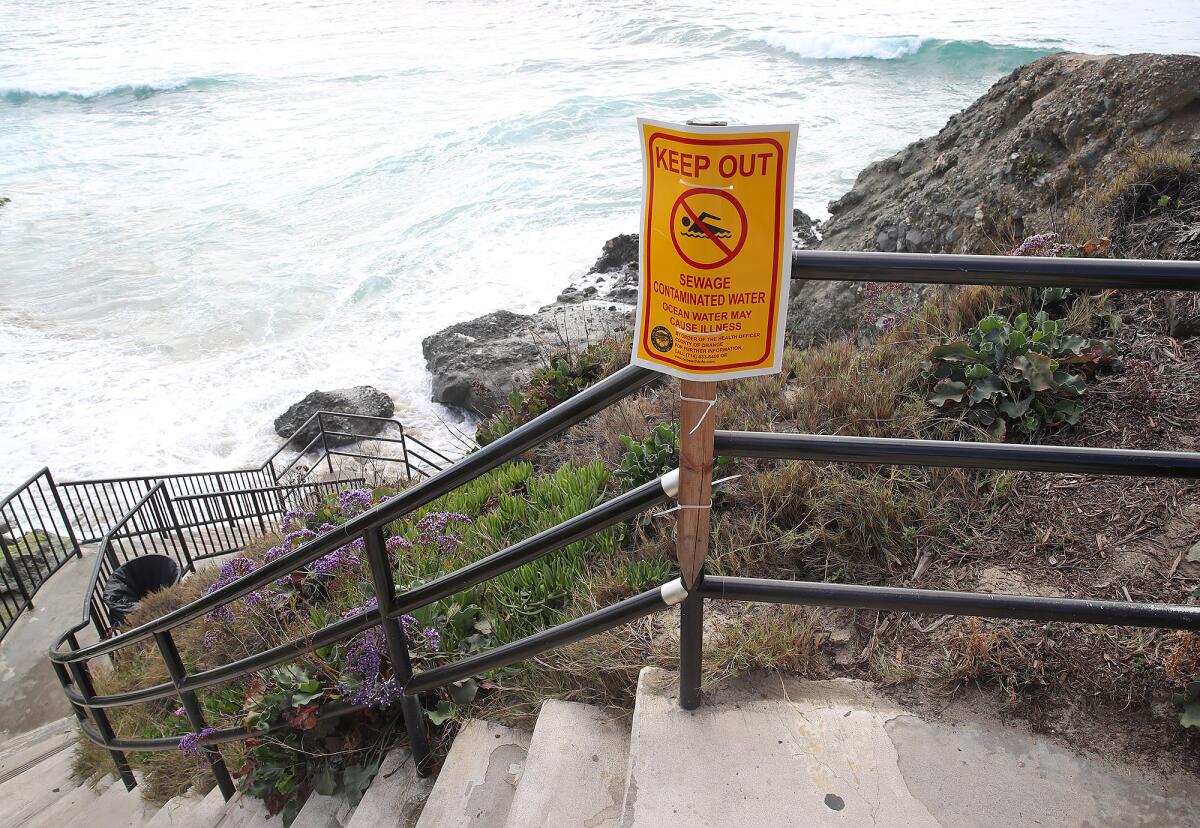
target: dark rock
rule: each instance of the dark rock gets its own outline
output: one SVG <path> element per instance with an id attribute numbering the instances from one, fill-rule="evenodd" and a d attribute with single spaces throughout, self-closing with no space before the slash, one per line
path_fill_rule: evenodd
<path id="1" fill-rule="evenodd" d="M 628 332 L 632 325 L 632 306 L 605 301 L 579 301 L 552 305 L 535 314 L 524 315 L 503 310 L 451 326 L 425 338 L 422 344 L 424 356 L 433 380 L 433 400 L 487 416 L 495 412 L 505 401 L 510 391 L 522 384 L 551 352 L 570 346 L 577 349 L 594 342 Z"/>
<path id="2" fill-rule="evenodd" d="M 605 242 L 602 253 L 591 269 L 590 273 L 601 273 L 633 267 L 636 271 L 639 265 L 639 234 L 621 234 Z"/>
<path id="3" fill-rule="evenodd" d="M 1106 181 L 1133 150 L 1162 144 L 1191 153 L 1200 150 L 1200 57 L 1177 55 L 1105 55 L 1057 54 L 1018 68 L 966 109 L 952 117 L 938 135 L 920 140 L 863 170 L 848 193 L 829 204 L 830 218 L 820 228 L 819 248 L 827 250 L 952 253 L 998 253 L 1023 236 L 1052 229 L 1055 215 L 1087 188 Z M 850 333 L 869 338 L 876 327 L 862 320 L 860 283 L 849 282 L 801 283 L 793 281 L 788 330 L 793 339 L 804 344 Z M 902 292 L 911 305 L 927 292 L 925 287 L 905 287 Z"/>
<path id="4" fill-rule="evenodd" d="M 1200 336 L 1200 296 L 1184 293 L 1167 295 L 1167 306 L 1169 325 L 1169 332 L 1172 337 L 1183 339 Z"/>
<path id="5" fill-rule="evenodd" d="M 820 223 L 809 216 L 803 211 L 797 208 L 793 210 L 793 235 L 796 248 L 800 249 L 814 247 L 820 243 L 820 236 L 817 230 Z"/>
<path id="6" fill-rule="evenodd" d="M 393 401 L 387 394 L 371 386 L 364 385 L 356 387 L 312 392 L 290 407 L 273 422 L 276 433 L 285 438 L 291 437 L 318 411 L 338 412 L 384 418 L 392 418 L 395 410 Z M 325 430 L 367 435 L 379 434 L 387 424 L 367 420 L 331 416 L 323 418 Z M 318 434 L 318 427 L 315 421 L 304 428 L 292 445 L 296 448 L 302 448 Z M 343 446 L 355 441 L 351 438 L 327 436 L 329 446 Z"/>

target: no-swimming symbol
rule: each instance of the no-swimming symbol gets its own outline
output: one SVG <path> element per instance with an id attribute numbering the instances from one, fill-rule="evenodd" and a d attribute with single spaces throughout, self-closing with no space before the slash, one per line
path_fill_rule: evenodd
<path id="1" fill-rule="evenodd" d="M 685 191 L 677 198 L 670 215 L 671 237 L 678 254 L 690 265 L 699 269 L 713 269 L 727 264 L 734 259 L 745 244 L 748 229 L 745 210 L 735 197 L 724 190 L 694 188 Z"/>

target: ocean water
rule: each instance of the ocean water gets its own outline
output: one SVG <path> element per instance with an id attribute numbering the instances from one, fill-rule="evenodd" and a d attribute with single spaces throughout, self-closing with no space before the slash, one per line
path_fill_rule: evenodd
<path id="1" fill-rule="evenodd" d="M 277 442 L 270 421 L 311 389 L 370 383 L 392 393 L 407 427 L 443 444 L 459 416 L 432 403 L 419 341 L 441 327 L 495 309 L 534 310 L 593 262 L 604 239 L 636 227 L 640 180 L 634 122 L 636 116 L 800 123 L 796 204 L 819 217 L 865 164 L 935 130 L 1010 69 L 1053 50 L 1200 52 L 1200 17 L 1189 2 L 1110 3 L 1093 0 L 974 2 L 652 2 L 325 2 L 218 3 L 195 0 L 4 0 L 0 5 L 0 195 L 12 200 L 0 210 L 0 489 L 48 464 L 60 477 L 212 469 L 260 462 Z"/>

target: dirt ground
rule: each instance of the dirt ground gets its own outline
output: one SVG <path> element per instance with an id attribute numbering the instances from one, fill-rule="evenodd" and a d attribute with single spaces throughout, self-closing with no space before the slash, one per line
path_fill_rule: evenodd
<path id="1" fill-rule="evenodd" d="M 1200 737 L 1180 728 L 1172 695 L 1200 666 L 1182 633 L 1063 624 L 887 615 L 862 612 L 825 614 L 826 646 L 832 661 L 819 673 L 853 675 L 887 684 L 897 696 L 933 712 L 968 697 L 1002 715 L 1027 719 L 1037 731 L 1057 734 L 1074 746 L 1102 752 L 1115 750 L 1167 768 L 1200 771 Z M 1013 473 L 1004 504 L 955 545 L 922 558 L 911 575 L 891 582 L 895 585 L 1114 600 L 1187 603 L 1200 586 L 1200 553 L 1188 553 L 1200 539 L 1200 481 Z M 1089 382 L 1087 411 L 1078 426 L 1048 437 L 1044 443 L 1194 452 L 1200 436 L 1200 339 L 1177 341 L 1167 335 L 1165 296 L 1132 293 L 1114 297 L 1113 306 L 1126 323 L 1116 335 L 1125 367 Z"/>

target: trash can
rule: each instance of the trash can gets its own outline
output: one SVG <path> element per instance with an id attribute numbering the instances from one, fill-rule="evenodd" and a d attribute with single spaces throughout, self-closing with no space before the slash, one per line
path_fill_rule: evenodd
<path id="1" fill-rule="evenodd" d="M 118 625 L 137 606 L 141 599 L 152 592 L 174 585 L 180 578 L 180 567 L 173 558 L 163 555 L 153 554 L 135 558 L 120 566 L 112 573 L 102 592 L 102 599 L 109 613 L 112 625 Z"/>

